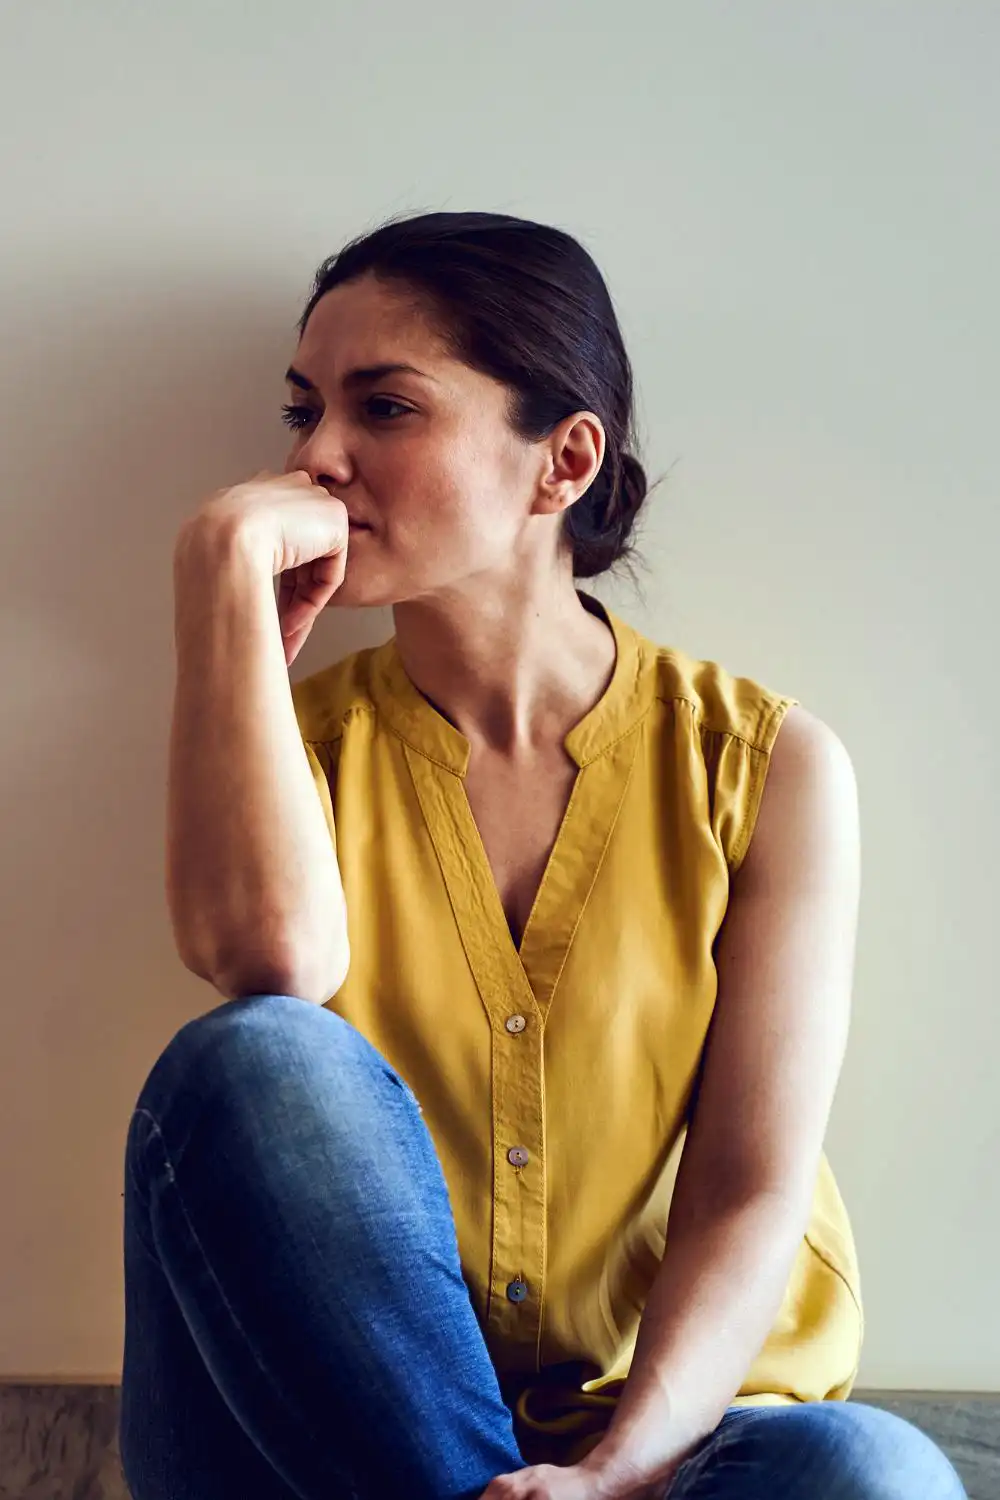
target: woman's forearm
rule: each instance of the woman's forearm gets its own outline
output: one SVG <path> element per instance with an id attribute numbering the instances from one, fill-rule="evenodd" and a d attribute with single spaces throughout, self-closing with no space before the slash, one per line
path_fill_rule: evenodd
<path id="1" fill-rule="evenodd" d="M 718 1424 L 770 1332 L 778 1312 L 808 1214 L 789 1197 L 768 1191 L 676 1205 L 682 1212 L 671 1214 L 666 1251 L 643 1311 L 630 1371 L 601 1449 L 634 1456 L 641 1463 L 661 1463 L 666 1478 Z"/>
<path id="2" fill-rule="evenodd" d="M 281 990 L 321 1003 L 335 993 L 346 974 L 348 955 L 345 904 L 338 863 L 308 763 L 293 705 L 270 572 L 241 535 L 192 528 L 179 537 L 174 563 L 177 675 L 170 744 L 167 843 L 167 894 L 176 943 L 184 963 L 226 995 Z"/>

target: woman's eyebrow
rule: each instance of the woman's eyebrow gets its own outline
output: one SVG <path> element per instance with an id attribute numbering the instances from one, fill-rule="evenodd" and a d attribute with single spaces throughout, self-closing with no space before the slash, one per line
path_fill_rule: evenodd
<path id="1" fill-rule="evenodd" d="M 434 377 L 406 363 L 385 363 L 366 367 L 358 367 L 348 372 L 343 378 L 342 383 L 346 389 L 377 381 L 390 374 L 401 373 L 413 374 L 425 379 L 434 380 Z M 309 379 L 290 365 L 285 376 L 286 382 L 306 391 L 313 391 L 317 388 Z"/>

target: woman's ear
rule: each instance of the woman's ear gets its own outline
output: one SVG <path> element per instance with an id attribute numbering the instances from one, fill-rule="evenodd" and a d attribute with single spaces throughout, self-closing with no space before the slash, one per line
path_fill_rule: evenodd
<path id="1" fill-rule="evenodd" d="M 593 482 L 601 468 L 606 450 L 606 436 L 602 422 L 593 412 L 582 411 L 563 419 L 543 442 L 546 450 L 546 460 L 540 480 L 535 503 L 532 508 L 533 514 L 550 514 L 565 511 L 582 496 Z"/>

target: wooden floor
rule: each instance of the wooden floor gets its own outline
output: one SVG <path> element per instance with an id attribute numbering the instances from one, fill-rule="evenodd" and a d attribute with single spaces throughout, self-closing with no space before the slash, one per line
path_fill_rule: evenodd
<path id="1" fill-rule="evenodd" d="M 0 1500 L 129 1500 L 117 1454 L 118 1387 L 109 1386 L 0 1386 Z M 943 1447 L 963 1478 L 970 1500 L 1000 1500 L 1000 1395 L 980 1397 L 857 1391 L 854 1398 L 890 1409 L 921 1427 Z"/>

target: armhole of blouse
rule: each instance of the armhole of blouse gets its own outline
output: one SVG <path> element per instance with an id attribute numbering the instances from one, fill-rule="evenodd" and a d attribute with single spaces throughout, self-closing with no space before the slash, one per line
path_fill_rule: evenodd
<path id="1" fill-rule="evenodd" d="M 771 708 L 755 742 L 742 741 L 749 763 L 748 778 L 742 822 L 728 862 L 730 877 L 735 876 L 742 864 L 749 848 L 758 817 L 774 744 L 789 709 L 797 704 L 798 700 L 788 697 L 779 697 L 772 700 Z"/>
<path id="2" fill-rule="evenodd" d="M 330 760 L 329 747 L 326 743 L 303 739 L 303 744 L 323 811 L 332 842 L 336 849 L 336 833 L 329 773 Z"/>

